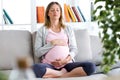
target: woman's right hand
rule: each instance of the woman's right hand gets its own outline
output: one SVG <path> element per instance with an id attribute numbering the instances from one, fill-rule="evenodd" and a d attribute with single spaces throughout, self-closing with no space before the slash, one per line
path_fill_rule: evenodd
<path id="1" fill-rule="evenodd" d="M 55 39 L 51 41 L 52 45 L 62 46 L 66 46 L 68 44 L 62 39 Z"/>
<path id="2" fill-rule="evenodd" d="M 61 60 L 63 59 L 56 59 L 55 61 L 51 62 L 52 65 L 56 67 L 59 67 L 66 64 L 73 59 L 71 57 L 69 54 L 65 59 Z"/>

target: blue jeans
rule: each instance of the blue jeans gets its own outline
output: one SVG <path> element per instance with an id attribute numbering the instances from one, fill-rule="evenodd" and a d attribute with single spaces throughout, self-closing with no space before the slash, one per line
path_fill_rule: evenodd
<path id="1" fill-rule="evenodd" d="M 91 62 L 73 62 L 73 63 L 69 63 L 65 65 L 63 68 L 65 68 L 69 72 L 75 68 L 77 68 L 77 67 L 82 67 L 83 69 L 86 72 L 87 75 L 91 75 L 92 73 L 94 73 L 95 70 L 95 64 L 92 63 Z M 37 78 L 42 78 L 44 75 L 46 71 L 46 68 L 50 68 L 55 70 L 58 70 L 58 69 L 57 69 L 53 66 L 51 64 L 47 64 L 47 63 L 39 63 L 39 64 L 35 64 L 33 65 L 33 70 Z M 62 68 L 61 69 L 62 69 Z M 60 69 L 59 70 L 60 70 Z"/>

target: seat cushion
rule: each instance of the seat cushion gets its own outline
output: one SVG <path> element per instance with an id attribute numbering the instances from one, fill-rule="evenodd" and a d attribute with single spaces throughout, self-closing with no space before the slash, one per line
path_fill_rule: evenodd
<path id="1" fill-rule="evenodd" d="M 5 31 L 0 31 L 0 69 L 10 69 L 14 66 L 14 62 L 15 62 L 18 56 L 28 56 L 29 54 L 29 57 L 32 53 L 32 44 L 31 33 L 27 31 L 11 30 L 3 30 Z"/>
<path id="2" fill-rule="evenodd" d="M 106 75 L 102 74 L 94 74 L 96 75 L 87 76 L 79 77 L 75 77 L 63 78 L 38 78 L 35 80 L 108 80 L 108 77 Z"/>

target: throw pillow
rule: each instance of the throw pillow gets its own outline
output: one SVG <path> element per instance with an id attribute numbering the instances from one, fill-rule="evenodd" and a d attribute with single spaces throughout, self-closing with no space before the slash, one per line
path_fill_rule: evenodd
<path id="1" fill-rule="evenodd" d="M 101 64 L 102 60 L 102 54 L 103 52 L 101 40 L 99 37 L 100 36 L 96 36 L 92 35 L 90 37 L 91 49 L 93 58 L 92 61 L 93 62 L 97 65 Z"/>
<path id="2" fill-rule="evenodd" d="M 91 60 L 92 58 L 92 54 L 90 46 L 90 39 L 89 34 L 87 30 L 88 29 L 80 29 L 76 28 L 75 30 L 74 28 L 75 38 L 76 36 L 76 41 L 78 49 L 78 52 L 76 56 L 75 55 L 75 60 L 80 62 L 87 61 Z"/>

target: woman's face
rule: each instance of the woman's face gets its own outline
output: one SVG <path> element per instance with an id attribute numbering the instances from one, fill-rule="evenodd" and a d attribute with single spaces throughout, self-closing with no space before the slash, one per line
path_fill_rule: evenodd
<path id="1" fill-rule="evenodd" d="M 53 4 L 49 10 L 48 15 L 49 16 L 51 20 L 59 20 L 61 11 L 60 12 L 60 8 L 57 4 Z"/>

